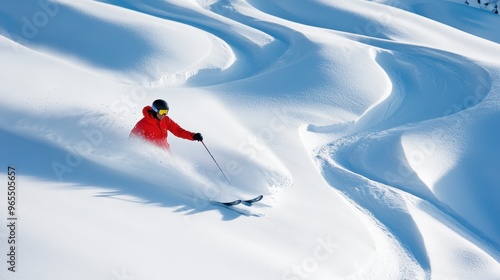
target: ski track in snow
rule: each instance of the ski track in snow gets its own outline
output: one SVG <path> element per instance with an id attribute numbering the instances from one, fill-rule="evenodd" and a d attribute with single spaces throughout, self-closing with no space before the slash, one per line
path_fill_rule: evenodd
<path id="1" fill-rule="evenodd" d="M 452 276 L 491 279 L 498 275 L 500 256 L 500 225 L 490 218 L 499 215 L 494 182 L 486 178 L 481 182 L 485 193 L 494 196 L 487 201 L 473 195 L 476 186 L 466 178 L 476 175 L 466 170 L 479 162 L 468 146 L 476 135 L 488 137 L 488 132 L 497 129 L 498 111 L 491 110 L 499 99 L 500 61 L 495 56 L 487 63 L 485 52 L 500 51 L 499 46 L 414 14 L 372 2 L 352 1 L 347 6 L 340 1 L 203 1 L 175 1 L 104 0 L 100 1 L 60 1 L 58 24 L 80 30 L 70 45 L 52 39 L 60 30 L 49 24 L 35 39 L 24 42 L 14 27 L 19 25 L 14 13 L 34 14 L 37 2 L 31 1 L 30 5 L 16 4 L 3 11 L 2 23 L 9 37 L 17 40 L 22 50 L 48 59 L 75 65 L 75 71 L 94 71 L 124 84 L 138 84 L 153 90 L 177 86 L 213 90 L 230 104 L 248 103 L 258 105 L 267 102 L 273 107 L 287 107 L 286 116 L 292 125 L 302 126 L 298 133 L 318 172 L 331 187 L 331 191 L 341 193 L 357 211 L 373 240 L 375 254 L 354 273 L 338 278 L 373 279 L 426 279 Z M 209 206 L 190 207 L 195 192 L 204 188 L 206 195 L 212 191 L 205 184 L 217 175 L 215 169 L 203 170 L 179 159 L 171 165 L 148 157 L 146 153 L 134 153 L 140 162 L 122 157 L 125 153 L 114 143 L 106 143 L 86 153 L 86 159 L 96 164 L 85 165 L 73 179 L 84 185 L 98 184 L 95 178 L 123 176 L 122 185 L 143 184 L 145 189 L 138 190 L 132 187 L 101 193 L 108 198 L 125 194 L 140 197 L 149 203 L 181 208 L 177 212 L 201 212 L 213 209 Z M 6 128 L 5 123 L 15 123 L 19 111 L 1 103 L 4 118 L 2 129 L 6 141 L 47 154 L 66 156 L 79 149 L 79 131 L 99 129 L 100 112 L 90 112 L 96 121 L 87 124 L 81 115 L 64 112 L 65 119 L 48 116 L 41 120 L 37 114 L 27 114 L 14 130 Z M 237 160 L 253 170 L 235 184 L 260 176 L 253 189 L 242 189 L 246 193 L 272 192 L 267 186 L 282 188 L 292 180 L 279 148 L 267 147 L 261 152 L 272 164 L 240 156 Z M 446 241 L 450 251 L 468 250 L 472 261 L 454 262 L 454 272 L 439 268 L 446 265 L 430 245 Z M 288 77 L 304 81 L 304 89 L 298 83 L 274 85 L 270 82 L 298 72 L 300 68 L 309 69 L 300 77 Z M 188 58 L 164 34 L 187 44 L 203 44 Z M 42 170 L 27 160 L 22 161 L 31 176 L 43 179 L 53 170 Z M 462 192 L 484 203 L 481 207 L 454 196 L 452 192 Z M 115 60 L 102 59 L 116 48 L 131 48 Z M 250 96 L 239 102 L 231 92 L 235 89 L 244 89 Z M 162 187 L 179 194 L 168 199 L 157 199 Z M 139 176 L 123 175 L 148 164 L 149 170 Z M 225 158 L 236 150 L 225 149 L 214 143 L 219 155 Z M 449 36 L 448 43 L 434 42 L 432 38 L 445 32 Z M 112 43 L 106 50 L 90 48 L 101 40 Z M 157 63 L 163 56 L 174 57 L 179 52 L 179 59 L 170 63 Z M 372 5 L 375 11 L 388 11 L 390 18 L 380 17 L 365 6 Z M 408 26 L 412 18 L 431 29 L 419 30 L 418 25 Z M 227 121 L 226 125 L 247 134 L 240 124 Z M 467 39 L 474 40 L 467 53 L 462 47 Z M 117 139 L 125 135 L 117 129 L 109 137 Z M 365 70 L 355 67 L 358 60 L 364 59 Z M 57 129 L 70 127 L 69 123 L 77 123 L 72 132 Z M 197 161 L 211 165 L 210 160 L 194 156 Z M 158 188 L 158 181 L 177 182 Z M 455 170 L 462 172 L 463 176 L 447 177 Z M 136 19 L 130 23 L 114 13 Z M 494 155 L 490 155 L 491 166 L 499 163 Z M 140 34 L 143 26 L 150 28 L 147 34 Z M 339 90 L 347 92 L 344 98 L 335 93 Z M 487 154 L 487 148 L 477 148 L 481 154 Z M 36 139 L 28 137 L 28 132 L 38 134 Z M 178 172 L 194 177 L 185 180 Z M 421 4 L 415 6 L 423 14 L 425 10 Z M 370 32 L 372 24 L 376 24 L 377 32 Z M 115 36 L 114 40 L 105 37 L 110 33 Z M 484 265 L 489 269 L 477 274 Z M 459 142 L 454 136 L 461 136 L 465 139 Z M 18 151 L 12 150 L 10 156 L 14 157 Z M 94 174 L 92 179 L 84 174 Z"/>

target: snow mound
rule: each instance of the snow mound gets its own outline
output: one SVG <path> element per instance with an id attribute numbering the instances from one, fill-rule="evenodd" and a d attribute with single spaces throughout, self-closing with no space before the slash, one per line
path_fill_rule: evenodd
<path id="1" fill-rule="evenodd" d="M 14 261 L 0 264 L 0 279 L 218 279 L 225 274 L 242 279 L 500 279 L 499 175 L 500 61 L 494 54 L 499 53 L 498 16 L 451 1 L 414 0 L 410 1 L 273 0 L 219 1 L 144 0 L 27 0 L 0 6 L 0 178 L 8 183 L 7 168 L 16 169 L 16 229 L 0 236 L 0 253 L 15 251 Z M 169 116 L 187 130 L 204 134 L 204 144 L 169 136 L 172 153 L 129 138 L 129 132 L 142 115 L 142 109 L 160 97 L 170 104 Z M 252 206 L 240 205 L 235 209 L 215 205 L 212 201 L 254 197 L 263 193 L 264 199 Z M 0 194 L 2 229 L 6 226 L 9 194 Z M 16 238 L 15 249 L 8 241 Z"/>

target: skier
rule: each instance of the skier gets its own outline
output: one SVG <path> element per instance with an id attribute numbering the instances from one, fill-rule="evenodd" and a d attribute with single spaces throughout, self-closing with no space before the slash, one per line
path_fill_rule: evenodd
<path id="1" fill-rule="evenodd" d="M 145 106 L 142 111 L 144 116 L 134 127 L 130 133 L 131 138 L 136 137 L 150 142 L 169 151 L 170 151 L 170 146 L 167 140 L 168 135 L 168 131 L 172 132 L 175 136 L 189 140 L 203 141 L 203 136 L 199 133 L 194 133 L 186 130 L 181 127 L 168 116 L 169 107 L 166 101 L 160 99 L 153 101 L 152 106 Z"/>

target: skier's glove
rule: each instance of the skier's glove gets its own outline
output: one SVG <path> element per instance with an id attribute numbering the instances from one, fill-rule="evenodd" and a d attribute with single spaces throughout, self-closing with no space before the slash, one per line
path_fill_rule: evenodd
<path id="1" fill-rule="evenodd" d="M 195 133 L 193 136 L 193 140 L 199 141 L 203 141 L 203 135 L 202 137 L 201 133 Z"/>

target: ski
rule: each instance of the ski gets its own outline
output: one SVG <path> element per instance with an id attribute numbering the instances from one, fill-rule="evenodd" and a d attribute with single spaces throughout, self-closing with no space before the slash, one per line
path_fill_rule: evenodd
<path id="1" fill-rule="evenodd" d="M 241 207 L 242 204 L 247 206 L 251 206 L 252 204 L 261 200 L 262 200 L 263 196 L 264 195 L 260 195 L 256 197 L 255 198 L 243 200 L 239 199 L 232 201 L 223 202 L 214 200 L 210 200 L 212 204 L 218 205 L 231 210 L 240 214 L 242 214 L 246 216 L 253 216 L 260 217 L 264 216 L 264 214 L 252 211 L 247 207 Z"/>
<path id="2" fill-rule="evenodd" d="M 243 202 L 241 201 L 243 200 L 233 200 L 235 201 L 223 202 L 215 201 L 216 203 L 221 204 L 225 206 L 232 206 L 237 205 Z"/>
<path id="3" fill-rule="evenodd" d="M 258 201 L 262 200 L 263 196 L 264 195 L 262 195 L 257 196 L 257 197 L 249 199 L 238 199 L 231 201 L 224 202 L 220 201 L 212 200 L 213 202 L 226 206 L 234 206 L 242 203 L 246 205 L 250 206 L 254 203 L 258 202 Z"/>
<path id="4" fill-rule="evenodd" d="M 262 200 L 263 196 L 264 195 L 260 195 L 254 198 L 245 200 L 241 200 L 241 201 L 243 204 L 251 206 L 254 203 L 259 201 Z"/>

